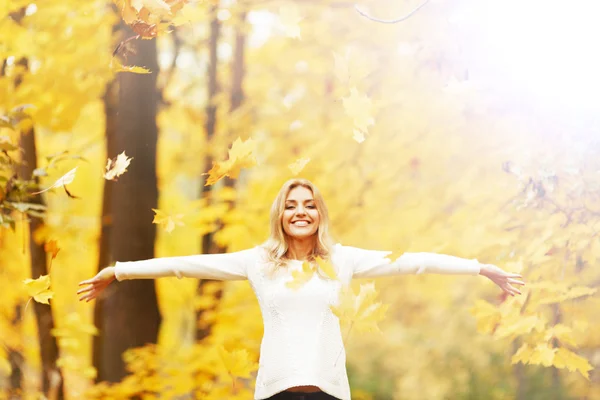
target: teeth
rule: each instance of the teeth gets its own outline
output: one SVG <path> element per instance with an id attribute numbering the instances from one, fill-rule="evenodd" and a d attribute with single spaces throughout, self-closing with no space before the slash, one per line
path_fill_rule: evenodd
<path id="1" fill-rule="evenodd" d="M 304 221 L 298 221 L 294 223 L 294 225 L 301 226 L 307 226 L 308 224 L 308 222 Z"/>

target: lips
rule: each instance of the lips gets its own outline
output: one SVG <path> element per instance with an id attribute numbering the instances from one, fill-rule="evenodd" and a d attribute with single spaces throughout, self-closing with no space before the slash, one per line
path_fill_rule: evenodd
<path id="1" fill-rule="evenodd" d="M 306 226 L 310 224 L 310 222 L 305 220 L 300 220 L 292 222 L 292 225 L 297 226 Z"/>

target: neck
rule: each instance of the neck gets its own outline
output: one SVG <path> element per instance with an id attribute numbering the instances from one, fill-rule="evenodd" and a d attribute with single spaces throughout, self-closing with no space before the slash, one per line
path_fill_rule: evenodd
<path id="1" fill-rule="evenodd" d="M 308 258 L 313 252 L 316 242 L 316 236 L 311 236 L 311 237 L 299 239 L 295 238 L 289 238 L 288 245 L 287 257 L 290 259 L 299 260 L 303 261 L 308 259 Z"/>

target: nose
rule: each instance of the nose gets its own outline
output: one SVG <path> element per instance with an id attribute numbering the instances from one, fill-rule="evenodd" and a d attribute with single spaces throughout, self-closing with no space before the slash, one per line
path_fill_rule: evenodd
<path id="1" fill-rule="evenodd" d="M 304 215 L 306 214 L 305 209 L 304 207 L 300 205 L 296 209 L 296 215 Z"/>

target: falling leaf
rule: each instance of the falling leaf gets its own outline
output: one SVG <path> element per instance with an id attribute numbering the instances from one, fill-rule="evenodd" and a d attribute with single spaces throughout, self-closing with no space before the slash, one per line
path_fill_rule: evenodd
<path id="1" fill-rule="evenodd" d="M 150 74 L 151 72 L 150 70 L 142 67 L 136 66 L 125 66 L 120 63 L 115 57 L 111 61 L 110 67 L 113 72 L 130 72 L 140 74 Z"/>
<path id="2" fill-rule="evenodd" d="M 153 219 L 152 223 L 158 224 L 160 226 L 168 233 L 170 233 L 174 230 L 175 226 L 184 226 L 184 224 L 180 219 L 185 215 L 183 214 L 170 215 L 158 209 L 152 209 L 155 213 L 154 219 Z"/>
<path id="3" fill-rule="evenodd" d="M 249 352 L 245 349 L 240 349 L 231 351 L 227 351 L 224 346 L 220 345 L 218 348 L 220 356 L 229 375 L 233 377 L 250 378 L 252 372 L 258 369 L 257 363 L 252 361 L 250 358 Z"/>
<path id="4" fill-rule="evenodd" d="M 353 132 L 353 138 L 356 142 L 361 143 L 365 140 L 365 136 L 363 132 L 357 129 L 354 129 Z"/>
<path id="5" fill-rule="evenodd" d="M 310 158 L 299 158 L 294 162 L 288 165 L 288 168 L 292 171 L 293 175 L 298 175 L 303 169 L 310 160 Z"/>
<path id="6" fill-rule="evenodd" d="M 52 298 L 54 293 L 49 289 L 50 285 L 50 279 L 49 275 L 43 275 L 36 279 L 27 279 L 23 280 L 26 289 L 26 293 L 36 301 L 40 303 L 49 304 L 48 300 Z"/>
<path id="7" fill-rule="evenodd" d="M 108 159 L 106 167 L 106 172 L 103 177 L 108 180 L 115 180 L 115 178 L 121 175 L 126 172 L 129 165 L 132 159 L 126 156 L 125 152 L 120 153 L 115 159 Z"/>
<path id="8" fill-rule="evenodd" d="M 338 305 L 330 305 L 332 311 L 340 320 L 341 324 L 349 324 L 360 332 L 381 332 L 377 324 L 383 319 L 390 304 L 384 304 L 375 301 L 377 293 L 373 282 L 366 284 L 361 284 L 358 295 L 356 295 L 350 286 L 344 286 L 340 292 L 339 301 Z"/>
<path id="9" fill-rule="evenodd" d="M 47 191 L 51 189 L 63 186 L 66 190 L 66 185 L 72 183 L 75 177 L 75 173 L 77 168 L 76 166 L 75 168 L 66 173 L 65 175 L 60 178 L 51 186 L 39 192 L 31 193 L 33 195 L 42 193 Z"/>
<path id="10" fill-rule="evenodd" d="M 292 274 L 292 280 L 286 283 L 286 286 L 294 290 L 298 289 L 311 280 L 315 272 L 314 267 L 308 262 L 306 261 L 302 263 L 302 269 L 298 271 L 296 270 L 292 271 L 291 276 Z"/>
<path id="11" fill-rule="evenodd" d="M 46 253 L 50 253 L 53 260 L 57 255 L 60 250 L 60 249 L 57 244 L 57 240 L 50 240 L 44 244 L 44 249 Z"/>
<path id="12" fill-rule="evenodd" d="M 224 177 L 227 176 L 234 179 L 238 177 L 242 168 L 248 168 L 258 164 L 253 153 L 256 146 L 255 142 L 251 139 L 243 141 L 238 137 L 229 151 L 229 157 L 227 161 L 215 163 L 209 172 L 204 174 L 208 176 L 205 186 L 212 185 Z"/>
<path id="13" fill-rule="evenodd" d="M 356 128 L 363 132 L 368 131 L 368 126 L 375 124 L 372 115 L 373 111 L 373 107 L 371 99 L 367 95 L 359 93 L 356 88 L 352 87 L 350 91 L 350 95 L 343 98 L 343 105 L 346 112 L 353 120 Z"/>
<path id="14" fill-rule="evenodd" d="M 324 260 L 320 257 L 316 257 L 315 260 L 320 270 L 324 272 L 329 278 L 333 280 L 337 280 L 337 275 L 333 266 L 330 262 Z"/>
<path id="15" fill-rule="evenodd" d="M 287 5 L 280 8 L 279 14 L 280 20 L 285 32 L 288 37 L 296 38 L 300 39 L 301 35 L 301 31 L 299 25 L 299 23 L 302 19 L 299 14 L 298 8 L 294 5 Z"/>

